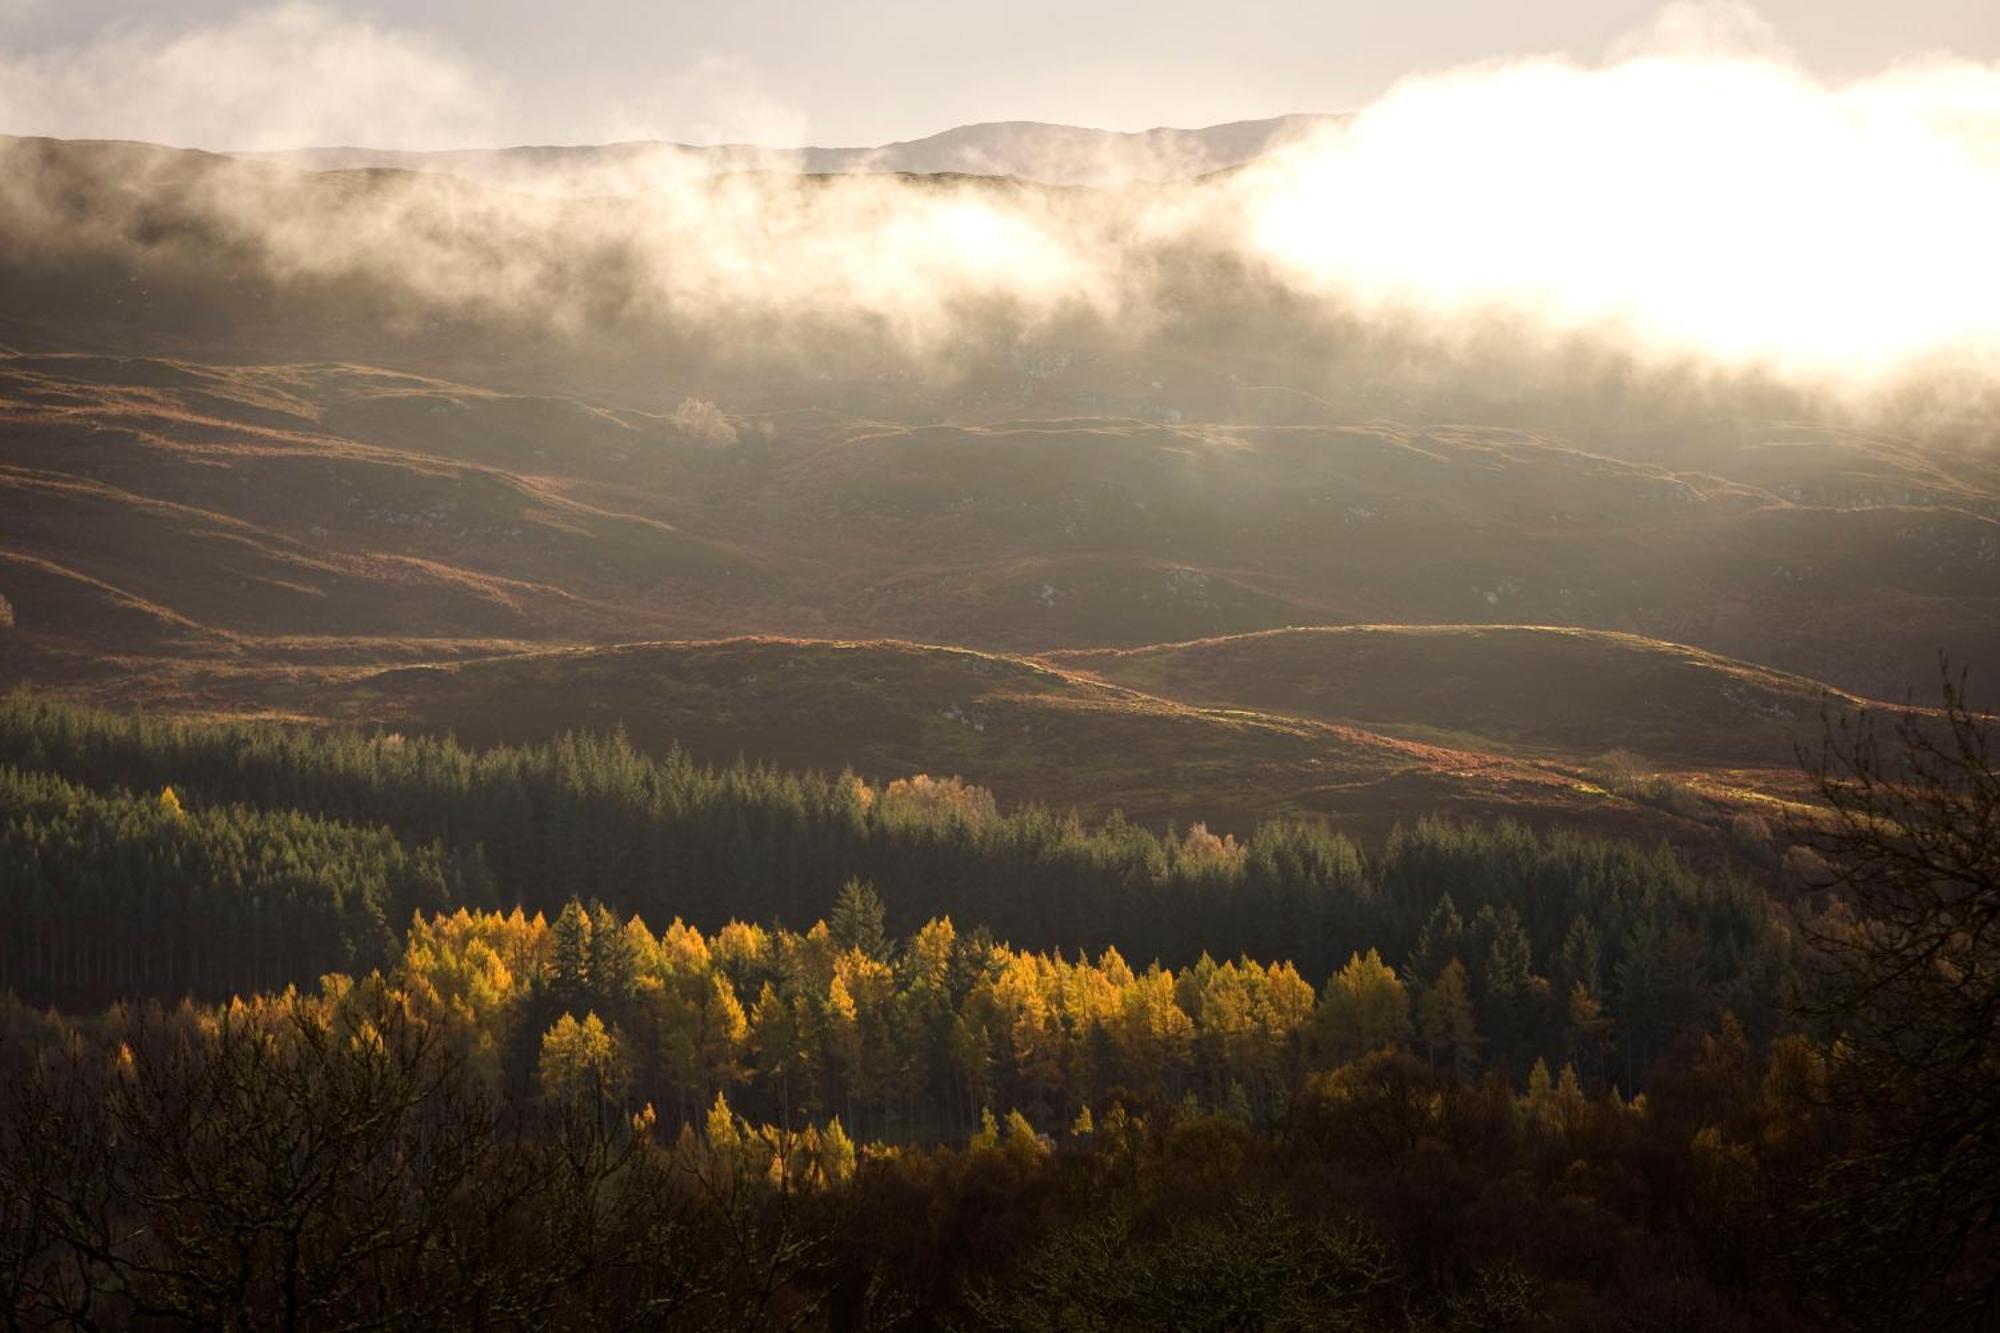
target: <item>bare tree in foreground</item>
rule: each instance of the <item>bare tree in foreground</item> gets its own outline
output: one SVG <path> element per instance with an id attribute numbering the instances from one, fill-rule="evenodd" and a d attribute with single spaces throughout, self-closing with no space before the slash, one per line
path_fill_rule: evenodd
<path id="1" fill-rule="evenodd" d="M 1941 709 L 1904 712 L 1886 729 L 1867 716 L 1831 725 L 1809 775 L 1829 814 L 1794 833 L 1824 860 L 1834 906 L 1811 925 L 1806 1014 L 1829 1038 L 1830 1090 L 1857 1133 L 1818 1181 L 1814 1205 L 1820 1279 L 1867 1321 L 1920 1319 L 1925 1327 L 1993 1327 L 2000 1314 L 2000 1018 L 2000 777 L 1992 768 L 1994 719 L 1967 706 L 1963 682 L 1946 675 Z"/>

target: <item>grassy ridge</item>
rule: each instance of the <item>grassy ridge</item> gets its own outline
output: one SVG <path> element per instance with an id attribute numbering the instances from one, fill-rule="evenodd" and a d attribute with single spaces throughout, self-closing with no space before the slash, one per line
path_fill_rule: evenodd
<path id="1" fill-rule="evenodd" d="M 1982 467 L 1791 429 L 1783 447 L 1699 450 L 1700 471 L 1608 456 L 1553 435 L 1472 427 L 1168 424 L 1112 415 L 913 426 L 823 409 L 730 416 L 735 446 L 708 447 L 675 424 L 671 401 L 602 402 L 546 377 L 511 394 L 442 377 L 341 364 L 210 364 L 187 360 L 0 355 L 0 502 L 16 512 L 0 551 L 72 573 L 66 593 L 87 608 L 104 588 L 232 639 L 255 659 L 268 636 L 513 638 L 544 643 L 783 632 L 834 638 L 890 637 L 1019 651 L 1140 646 L 1297 625 L 1503 621 L 1639 632 L 1891 698 L 1928 677 L 1939 646 L 1963 662 L 1991 656 L 1999 503 Z M 95 626 L 57 601 L 19 615 L 16 634 L 101 654 L 146 648 L 116 620 Z M 1792 468 L 1783 484 L 1772 475 L 1774 450 Z"/>
<path id="2" fill-rule="evenodd" d="M 1244 706 L 1304 717 L 1344 721 L 1397 733 L 1461 736 L 1473 747 L 1579 759 L 1616 747 L 1694 767 L 1737 766 L 1792 767 L 1798 746 L 1818 738 L 1822 710 L 1837 713 L 1862 706 L 1864 701 L 1811 680 L 1640 636 L 1570 628 L 1494 625 L 1434 626 L 1377 625 L 1294 629 L 1125 650 L 1084 650 L 1046 654 L 1052 663 L 1190 703 Z"/>

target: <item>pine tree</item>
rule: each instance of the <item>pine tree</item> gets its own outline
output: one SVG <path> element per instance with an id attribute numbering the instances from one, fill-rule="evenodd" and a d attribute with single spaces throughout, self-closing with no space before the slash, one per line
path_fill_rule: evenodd
<path id="1" fill-rule="evenodd" d="M 1515 909 L 1510 904 L 1494 916 L 1489 931 L 1491 939 L 1475 982 L 1474 1001 L 1485 1021 L 1493 1061 L 1510 1073 L 1529 1055 L 1535 1031 L 1541 1026 L 1538 1001 L 1545 989 L 1531 971 L 1531 945 Z"/>
<path id="2" fill-rule="evenodd" d="M 1411 954 L 1407 971 L 1411 984 L 1420 991 L 1427 987 L 1453 958 L 1461 953 L 1464 946 L 1465 925 L 1449 892 L 1439 898 L 1421 931 Z"/>
<path id="3" fill-rule="evenodd" d="M 1572 983 L 1568 999 L 1564 1034 L 1565 1048 L 1570 1060 L 1592 1071 L 1594 1079 L 1602 1079 L 1604 1055 L 1610 1049 L 1613 1027 L 1611 1019 L 1603 1013 L 1600 1002 L 1588 986 L 1580 979 Z"/>
<path id="4" fill-rule="evenodd" d="M 1442 1053 L 1451 1068 L 1460 1078 L 1468 1078 L 1476 1067 L 1478 1038 L 1468 978 L 1463 964 L 1453 957 L 1426 991 L 1419 1008 L 1419 1029 L 1434 1066 Z"/>
<path id="5" fill-rule="evenodd" d="M 570 998 L 582 995 L 589 987 L 592 927 L 591 918 L 576 898 L 567 901 L 552 927 L 553 953 L 553 985 L 559 995 Z"/>
<path id="6" fill-rule="evenodd" d="M 1657 1053 L 1666 1014 L 1667 967 L 1662 933 L 1650 918 L 1640 918 L 1627 933 L 1623 943 L 1623 958 L 1613 969 L 1617 987 L 1615 1013 L 1625 1065 L 1625 1086 L 1633 1089 Z"/>
<path id="7" fill-rule="evenodd" d="M 832 938 L 839 951 L 854 949 L 877 961 L 885 961 L 888 955 L 884 906 L 873 886 L 854 877 L 843 884 L 827 923 Z"/>
<path id="8" fill-rule="evenodd" d="M 1593 992 L 1601 985 L 1601 947 L 1598 933 L 1588 920 L 1580 915 L 1572 919 L 1561 946 L 1558 978 L 1567 992 L 1580 982 Z"/>
<path id="9" fill-rule="evenodd" d="M 632 941 L 625 928 L 602 902 L 597 902 L 590 909 L 588 976 L 591 992 L 601 1000 L 621 1004 L 633 995 L 637 980 L 637 961 Z"/>

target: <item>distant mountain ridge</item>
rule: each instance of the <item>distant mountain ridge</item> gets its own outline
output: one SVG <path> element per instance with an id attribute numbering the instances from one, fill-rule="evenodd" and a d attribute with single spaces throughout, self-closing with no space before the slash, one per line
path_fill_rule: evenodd
<path id="1" fill-rule="evenodd" d="M 1168 128 L 1123 132 L 1023 121 L 995 122 L 960 126 L 927 137 L 873 147 L 775 148 L 743 144 L 704 146 L 655 141 L 593 145 L 418 151 L 343 146 L 232 155 L 311 170 L 399 169 L 438 172 L 492 184 L 513 184 L 554 174 L 579 191 L 614 191 L 664 177 L 753 170 L 840 174 L 866 172 L 1007 176 L 1054 185 L 1104 186 L 1186 179 L 1237 166 L 1282 148 L 1345 118 L 1335 115 L 1297 114 L 1190 129 Z"/>

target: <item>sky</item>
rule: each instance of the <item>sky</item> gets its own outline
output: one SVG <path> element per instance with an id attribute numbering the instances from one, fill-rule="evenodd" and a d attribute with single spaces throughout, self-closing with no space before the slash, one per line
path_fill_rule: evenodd
<path id="1" fill-rule="evenodd" d="M 1480 62 L 1549 55 L 1601 61 L 1632 33 L 1656 27 L 1660 0 L 1158 0 L 1120 5 L 1070 0 L 564 0 L 294 0 L 246 5 L 234 0 L 0 0 L 0 132 L 134 138 L 216 149 L 344 144 L 420 148 L 646 139 L 836 146 L 890 143 L 981 120 L 1029 119 L 1125 130 L 1366 107 L 1404 77 Z M 1754 12 L 1731 5 L 1705 7 L 1819 79 L 1839 83 L 1915 59 L 2000 62 L 2000 0 L 1761 0 Z"/>

